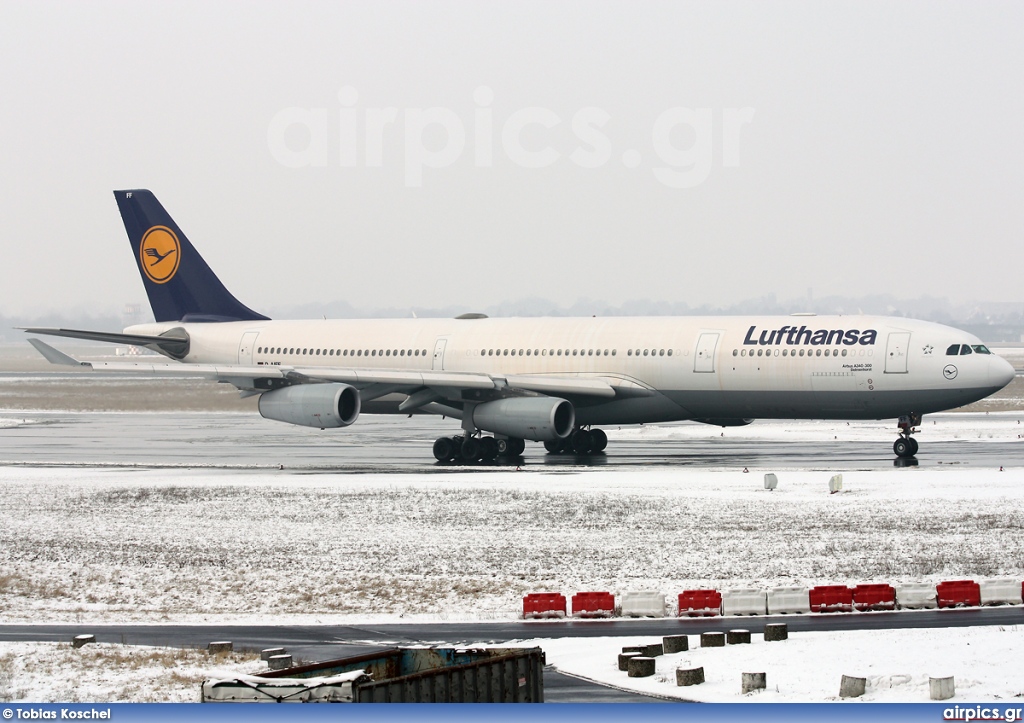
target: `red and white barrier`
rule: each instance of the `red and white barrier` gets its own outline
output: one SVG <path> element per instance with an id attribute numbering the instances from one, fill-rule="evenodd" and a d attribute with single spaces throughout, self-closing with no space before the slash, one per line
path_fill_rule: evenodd
<path id="1" fill-rule="evenodd" d="M 859 584 L 855 586 L 827 585 L 812 587 L 782 586 L 769 589 L 739 588 L 719 592 L 713 589 L 686 590 L 678 594 L 678 617 L 732 615 L 796 614 L 907 609 L 925 609 L 998 605 L 1024 605 L 1024 582 L 1011 578 L 994 578 L 979 581 L 967 580 L 944 581 L 934 585 L 930 583 L 906 583 L 894 586 L 884 583 Z M 574 593 L 569 608 L 565 595 L 551 592 L 531 593 L 523 597 L 523 618 L 565 618 L 568 608 L 573 616 L 581 618 L 610 617 L 615 616 L 615 595 L 604 590 Z M 621 615 L 625 617 L 664 617 L 667 611 L 665 595 L 658 591 L 628 591 L 621 594 Z"/>
<path id="2" fill-rule="evenodd" d="M 956 581 L 942 581 L 936 587 L 938 608 L 966 607 L 975 607 L 980 606 L 980 586 L 972 580 L 960 580 Z"/>
<path id="3" fill-rule="evenodd" d="M 826 586 L 816 586 L 809 591 L 810 606 L 811 612 L 853 612 L 853 590 L 846 586 L 828 585 Z"/>
<path id="4" fill-rule="evenodd" d="M 770 588 L 767 593 L 767 610 L 769 614 L 804 614 L 810 612 L 809 590 L 804 587 L 794 586 Z"/>
<path id="5" fill-rule="evenodd" d="M 580 592 L 573 595 L 571 599 L 571 608 L 573 617 L 591 618 L 596 617 L 610 617 L 614 615 L 614 596 L 608 592 Z"/>
<path id="6" fill-rule="evenodd" d="M 925 583 L 906 583 L 896 586 L 896 596 L 898 607 L 902 609 L 934 609 L 938 607 L 936 589 L 933 584 Z"/>
<path id="7" fill-rule="evenodd" d="M 531 593 L 523 597 L 523 618 L 562 618 L 566 617 L 567 602 L 565 596 L 559 593 L 544 592 L 546 593 Z"/>
<path id="8" fill-rule="evenodd" d="M 665 597 L 663 593 L 656 591 L 631 591 L 622 593 L 622 615 L 626 617 L 665 617 Z"/>
<path id="9" fill-rule="evenodd" d="M 722 613 L 722 594 L 715 590 L 704 589 L 702 590 L 686 590 L 678 595 L 678 616 L 698 617 L 717 616 Z"/>
<path id="10" fill-rule="evenodd" d="M 894 610 L 896 606 L 896 590 L 888 584 L 861 584 L 853 587 L 853 606 L 856 611 L 864 611 Z"/>
<path id="11" fill-rule="evenodd" d="M 987 579 L 979 581 L 980 595 L 980 605 L 1017 605 L 1022 604 L 1022 584 L 1016 579 Z"/>
<path id="12" fill-rule="evenodd" d="M 765 591 L 751 588 L 726 590 L 722 594 L 722 615 L 765 615 L 767 611 L 767 596 Z"/>

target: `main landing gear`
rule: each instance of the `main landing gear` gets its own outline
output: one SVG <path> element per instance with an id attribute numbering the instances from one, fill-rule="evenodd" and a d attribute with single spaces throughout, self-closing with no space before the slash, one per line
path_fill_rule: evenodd
<path id="1" fill-rule="evenodd" d="M 543 444 L 548 452 L 553 454 L 566 453 L 581 455 L 602 452 L 606 448 L 608 441 L 607 435 L 603 430 L 595 428 L 591 429 L 576 428 L 570 435 L 563 439 L 547 441 Z"/>
<path id="2" fill-rule="evenodd" d="M 919 449 L 919 444 L 911 435 L 917 430 L 913 429 L 921 424 L 922 418 L 920 414 L 913 413 L 899 417 L 898 424 L 900 437 L 893 443 L 893 452 L 900 458 L 910 458 L 915 456 Z"/>
<path id="3" fill-rule="evenodd" d="M 525 440 L 518 438 L 500 438 L 466 435 L 465 436 L 441 437 L 434 442 L 433 453 L 438 462 L 490 462 L 495 460 L 499 457 L 507 457 L 512 458 L 521 456 L 525 450 Z"/>

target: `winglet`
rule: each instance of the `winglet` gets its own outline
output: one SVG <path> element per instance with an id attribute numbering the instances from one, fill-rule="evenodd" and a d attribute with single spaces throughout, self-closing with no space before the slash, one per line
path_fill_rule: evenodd
<path id="1" fill-rule="evenodd" d="M 46 360 L 53 364 L 66 366 L 89 367 L 93 366 L 88 362 L 81 362 L 49 345 L 37 339 L 29 338 L 28 341 Z"/>

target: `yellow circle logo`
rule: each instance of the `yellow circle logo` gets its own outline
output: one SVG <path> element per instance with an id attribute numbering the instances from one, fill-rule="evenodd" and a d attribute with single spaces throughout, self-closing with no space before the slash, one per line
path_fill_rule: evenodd
<path id="1" fill-rule="evenodd" d="M 180 264 L 180 243 L 175 233 L 165 226 L 153 226 L 143 236 L 140 246 L 140 263 L 145 274 L 153 283 L 160 284 L 168 282 L 173 278 Z"/>

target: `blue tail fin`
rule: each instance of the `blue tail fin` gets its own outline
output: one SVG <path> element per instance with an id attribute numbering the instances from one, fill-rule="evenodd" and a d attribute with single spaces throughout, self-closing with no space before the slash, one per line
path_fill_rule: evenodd
<path id="1" fill-rule="evenodd" d="M 227 290 L 151 192 L 140 189 L 136 190 L 113 191 L 117 202 L 156 321 L 212 322 L 268 319 L 242 304 Z"/>

